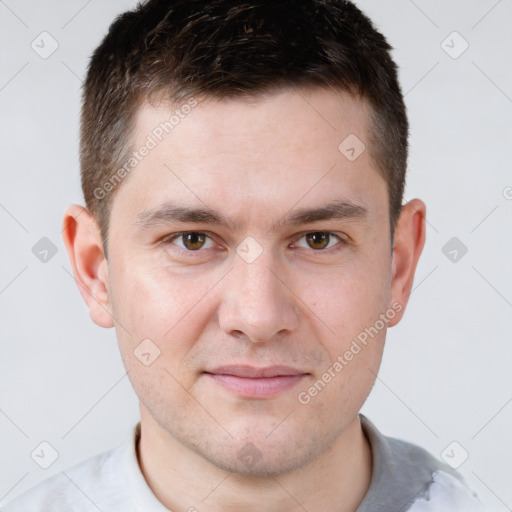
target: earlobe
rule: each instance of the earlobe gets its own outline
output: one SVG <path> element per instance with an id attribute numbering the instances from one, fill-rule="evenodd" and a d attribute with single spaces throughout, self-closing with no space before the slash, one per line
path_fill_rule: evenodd
<path id="1" fill-rule="evenodd" d="M 65 212 L 63 222 L 63 238 L 68 254 L 76 283 L 82 296 L 88 307 L 91 319 L 98 325 L 102 327 L 113 327 L 114 323 L 112 315 L 108 282 L 108 269 L 99 228 L 96 221 L 88 209 L 78 205 L 71 205 Z"/>
<path id="2" fill-rule="evenodd" d="M 420 199 L 413 199 L 402 207 L 401 213 L 395 230 L 391 277 L 391 304 L 399 303 L 402 307 L 400 312 L 388 326 L 396 325 L 400 320 L 405 310 L 412 288 L 415 272 L 419 258 L 424 247 L 426 232 L 425 226 L 426 210 L 425 204 Z"/>

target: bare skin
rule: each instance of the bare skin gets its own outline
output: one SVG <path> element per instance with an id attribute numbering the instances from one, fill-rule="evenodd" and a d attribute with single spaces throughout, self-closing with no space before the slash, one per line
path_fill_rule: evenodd
<path id="1" fill-rule="evenodd" d="M 387 187 L 372 158 L 368 140 L 369 109 L 365 102 L 344 94 L 317 88 L 301 92 L 286 90 L 252 102 L 241 100 L 202 100 L 124 179 L 114 197 L 110 220 L 109 258 L 105 258 L 98 227 L 90 212 L 74 204 L 66 211 L 64 237 L 77 283 L 94 321 L 102 327 L 115 327 L 123 360 L 140 402 L 141 436 L 138 455 L 143 474 L 157 498 L 170 510 L 227 511 L 354 511 L 367 491 L 371 477 L 371 451 L 357 415 L 375 381 L 382 355 L 387 328 L 401 321 L 425 238 L 425 205 L 417 198 L 403 206 L 391 249 Z M 170 117 L 176 105 L 144 106 L 139 112 L 133 146 L 139 149 L 156 126 Z M 375 323 L 385 315 L 385 326 L 338 372 L 331 365 L 347 352 L 356 336 Z M 169 213 L 150 216 L 165 204 L 192 209 L 210 209 L 229 221 L 225 226 L 209 218 L 176 219 Z M 226 364 L 248 372 L 285 366 L 296 376 L 227 376 Z M 366 144 L 366 150 L 352 162 L 337 147 L 351 133 Z M 337 203 L 337 214 L 290 222 L 297 210 L 322 208 Z M 134 352 L 145 338 L 161 352 L 151 365 L 143 365 Z M 306 403 L 298 400 L 331 368 L 331 380 Z"/>

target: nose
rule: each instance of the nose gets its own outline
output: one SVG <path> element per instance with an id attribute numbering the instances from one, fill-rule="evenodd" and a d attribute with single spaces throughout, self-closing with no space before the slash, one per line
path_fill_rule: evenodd
<path id="1" fill-rule="evenodd" d="M 298 300 L 293 291 L 292 283 L 287 282 L 286 274 L 272 260 L 272 256 L 265 251 L 254 261 L 250 263 L 236 256 L 234 267 L 227 277 L 224 289 L 223 299 L 219 309 L 219 318 L 220 328 L 229 335 L 241 338 L 245 338 L 254 343 L 262 343 L 271 341 L 281 335 L 294 331 L 299 323 L 299 309 L 297 305 Z"/>

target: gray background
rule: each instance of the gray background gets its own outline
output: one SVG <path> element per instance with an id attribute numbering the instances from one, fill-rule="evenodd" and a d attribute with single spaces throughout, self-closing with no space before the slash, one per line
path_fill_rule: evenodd
<path id="1" fill-rule="evenodd" d="M 512 147 L 512 2 L 491 0 L 364 0 L 357 2 L 393 44 L 412 126 L 410 166 L 406 198 L 421 197 L 428 206 L 427 244 L 418 269 L 413 294 L 403 322 L 388 332 L 388 343 L 380 375 L 364 411 L 384 433 L 419 443 L 438 456 L 455 440 L 446 453 L 456 462 L 468 451 L 469 457 L 459 468 L 490 511 L 512 510 L 512 390 L 510 337 L 512 298 L 512 176 L 510 171 Z M 137 400 L 126 377 L 117 348 L 114 331 L 102 329 L 92 323 L 72 277 L 61 236 L 62 213 L 70 202 L 82 203 L 78 170 L 78 122 L 81 81 L 90 55 L 117 14 L 135 5 L 135 1 L 66 0 L 38 1 L 0 0 L 0 157 L 1 161 L 0 218 L 3 241 L 0 262 L 1 351 L 0 370 L 0 505 L 43 479 L 85 458 L 120 444 L 138 419 Z M 60 456 L 48 469 L 42 469 L 30 456 L 43 440 L 51 444 Z M 31 250 L 45 236 L 56 245 L 57 253 L 42 263 Z M 31 44 L 42 54 L 58 44 L 57 50 L 42 59 Z M 455 245 L 442 249 L 455 236 Z"/>

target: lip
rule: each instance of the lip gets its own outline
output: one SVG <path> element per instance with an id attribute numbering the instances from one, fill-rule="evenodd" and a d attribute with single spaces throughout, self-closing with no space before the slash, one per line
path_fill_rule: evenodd
<path id="1" fill-rule="evenodd" d="M 293 387 L 309 373 L 295 368 L 283 366 L 275 366 L 262 368 L 258 368 L 247 366 L 223 366 L 203 373 L 209 378 L 226 389 L 242 397 L 258 399 L 267 398 L 271 398 Z"/>

